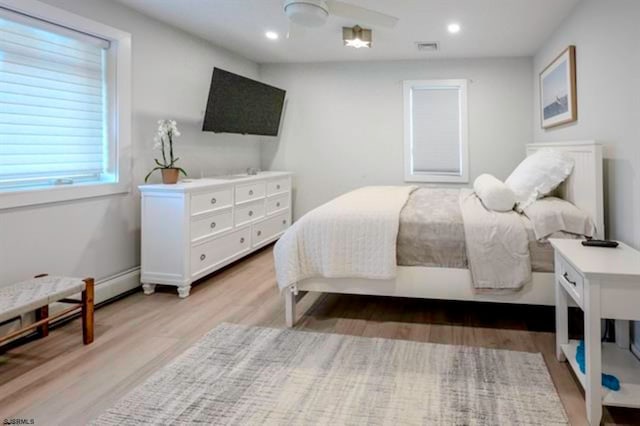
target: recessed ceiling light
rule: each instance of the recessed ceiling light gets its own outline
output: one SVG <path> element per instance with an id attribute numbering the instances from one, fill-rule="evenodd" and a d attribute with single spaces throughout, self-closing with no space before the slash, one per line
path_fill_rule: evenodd
<path id="1" fill-rule="evenodd" d="M 460 32 L 461 28 L 459 24 L 455 23 L 450 23 L 447 28 L 450 33 L 454 34 Z"/>
<path id="2" fill-rule="evenodd" d="M 277 33 L 273 31 L 267 31 L 265 34 L 266 38 L 270 39 L 271 40 L 277 40 L 279 37 L 278 33 Z"/>

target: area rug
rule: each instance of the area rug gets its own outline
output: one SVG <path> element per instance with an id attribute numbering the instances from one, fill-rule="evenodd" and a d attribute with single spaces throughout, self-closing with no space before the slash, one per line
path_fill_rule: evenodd
<path id="1" fill-rule="evenodd" d="M 97 425 L 152 424 L 314 425 L 440 425 L 568 424 L 566 416 L 541 354 L 406 341 L 222 324 L 210 332 L 196 344 L 127 395 L 93 422 Z"/>

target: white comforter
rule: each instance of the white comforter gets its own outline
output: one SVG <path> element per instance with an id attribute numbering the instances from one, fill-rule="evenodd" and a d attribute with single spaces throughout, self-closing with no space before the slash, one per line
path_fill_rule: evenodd
<path id="1" fill-rule="evenodd" d="M 277 283 L 281 289 L 307 278 L 316 277 L 336 278 L 341 277 L 353 277 L 373 279 L 393 279 L 396 275 L 396 242 L 399 225 L 399 214 L 415 186 L 377 186 L 361 188 L 343 195 L 309 212 L 289 228 L 276 244 L 274 252 Z"/>
<path id="2" fill-rule="evenodd" d="M 521 217 L 516 211 L 504 212 L 497 212 L 486 209 L 475 193 L 468 189 L 462 189 L 460 195 L 460 205 L 464 224 L 465 240 L 468 261 L 475 289 L 508 290 L 514 290 L 518 289 L 531 280 L 531 267 L 527 233 Z"/>

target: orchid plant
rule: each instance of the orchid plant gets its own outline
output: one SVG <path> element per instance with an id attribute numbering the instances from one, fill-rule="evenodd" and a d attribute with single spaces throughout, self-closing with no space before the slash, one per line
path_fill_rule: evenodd
<path id="1" fill-rule="evenodd" d="M 175 165 L 179 158 L 174 158 L 173 145 L 173 141 L 174 137 L 178 137 L 182 134 L 178 130 L 176 120 L 158 120 L 158 126 L 157 133 L 153 140 L 154 140 L 154 149 L 160 150 L 162 154 L 162 162 L 158 158 L 154 159 L 156 166 L 145 176 L 145 182 L 147 182 L 152 173 L 158 170 L 171 169 L 175 169 L 186 176 L 187 174 L 185 170 Z"/>

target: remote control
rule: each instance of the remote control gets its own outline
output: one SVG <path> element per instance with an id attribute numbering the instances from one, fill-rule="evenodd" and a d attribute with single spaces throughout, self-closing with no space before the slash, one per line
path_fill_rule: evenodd
<path id="1" fill-rule="evenodd" d="M 584 246 L 601 247 L 614 248 L 618 246 L 620 244 L 616 241 L 608 240 L 603 240 L 592 239 L 588 240 L 582 241 L 582 245 Z"/>

